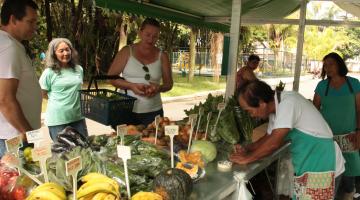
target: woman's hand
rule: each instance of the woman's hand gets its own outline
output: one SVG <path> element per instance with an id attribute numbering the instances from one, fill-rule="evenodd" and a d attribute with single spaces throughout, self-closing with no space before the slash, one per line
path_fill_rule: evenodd
<path id="1" fill-rule="evenodd" d="M 131 90 L 137 95 L 143 96 L 147 96 L 146 93 L 147 85 L 145 84 L 137 83 L 133 83 L 131 86 Z"/>
<path id="2" fill-rule="evenodd" d="M 159 84 L 150 82 L 150 85 L 147 85 L 146 91 L 145 94 L 147 97 L 152 97 L 157 94 L 161 92 L 161 88 Z"/>

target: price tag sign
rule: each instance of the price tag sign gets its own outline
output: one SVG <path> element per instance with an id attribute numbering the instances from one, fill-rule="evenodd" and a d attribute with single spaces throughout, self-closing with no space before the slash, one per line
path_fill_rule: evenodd
<path id="1" fill-rule="evenodd" d="M 127 160 L 130 159 L 131 159 L 131 148 L 129 146 L 125 146 L 119 145 L 117 147 L 118 158 L 119 157 L 123 160 L 124 166 L 125 178 L 127 190 L 128 198 L 131 199 L 131 194 L 129 180 L 127 164 Z"/>
<path id="2" fill-rule="evenodd" d="M 196 123 L 197 115 L 198 114 L 190 114 L 189 117 L 189 122 L 190 124 L 194 122 L 195 121 Z"/>
<path id="3" fill-rule="evenodd" d="M 14 154 L 18 155 L 18 149 L 22 147 L 23 145 L 21 136 L 16 136 L 16 137 L 6 140 L 5 143 L 7 151 L 11 153 L 16 153 Z"/>
<path id="4" fill-rule="evenodd" d="M 19 158 L 17 158 L 14 154 L 10 153 L 8 153 L 4 155 L 1 160 L 3 162 L 11 167 L 16 167 L 17 169 L 20 165 L 20 161 Z"/>
<path id="5" fill-rule="evenodd" d="M 117 128 L 117 136 L 120 136 L 121 138 L 121 143 L 119 144 L 124 145 L 123 143 L 124 139 L 124 135 L 128 134 L 127 133 L 127 125 L 125 124 L 121 124 L 123 125 L 118 125 Z"/>
<path id="6" fill-rule="evenodd" d="M 117 145 L 117 149 L 118 157 L 126 160 L 131 159 L 131 148 L 128 146 Z"/>
<path id="7" fill-rule="evenodd" d="M 6 153 L 2 158 L 1 161 L 6 164 L 12 167 L 19 168 L 17 169 L 26 175 L 39 185 L 44 184 L 41 181 L 31 174 L 21 167 L 21 163 L 19 159 L 15 155 L 10 153 Z"/>
<path id="8" fill-rule="evenodd" d="M 209 112 L 207 115 L 207 121 L 205 133 L 205 137 L 204 140 L 208 139 L 207 138 L 208 129 L 210 121 L 212 116 L 212 112 Z"/>
<path id="9" fill-rule="evenodd" d="M 80 156 L 79 156 L 65 162 L 66 177 L 67 176 L 72 176 L 73 184 L 73 200 L 75 200 L 77 199 L 76 195 L 77 191 L 77 176 L 78 172 L 82 169 L 82 161 Z"/>
<path id="10" fill-rule="evenodd" d="M 34 143 L 34 145 L 38 146 L 38 145 L 44 138 L 43 134 L 41 133 L 40 129 L 36 130 L 26 132 L 26 135 L 28 143 Z"/>
<path id="11" fill-rule="evenodd" d="M 41 147 L 36 147 L 33 149 L 32 150 L 32 157 L 34 161 L 46 160 L 46 159 L 51 157 L 52 156 L 51 147 L 48 145 Z"/>
<path id="12" fill-rule="evenodd" d="M 195 141 L 197 138 L 197 136 L 200 124 L 203 113 L 204 115 L 204 110 L 201 106 L 199 109 L 199 120 L 197 122 L 197 126 L 195 136 Z"/>
<path id="13" fill-rule="evenodd" d="M 178 135 L 179 130 L 179 126 L 177 125 L 172 125 L 170 126 L 165 126 L 165 135 L 168 135 L 170 138 L 170 142 L 171 158 L 171 167 L 174 168 L 174 151 L 173 144 L 174 136 L 177 135 Z"/>
<path id="14" fill-rule="evenodd" d="M 171 137 L 175 137 L 173 136 L 178 135 L 179 130 L 179 126 L 177 125 L 172 125 L 170 126 L 165 126 L 165 135 L 167 135 Z"/>
<path id="15" fill-rule="evenodd" d="M 161 120 L 161 116 L 159 115 L 158 114 L 155 118 L 155 125 L 158 126 Z"/>
<path id="16" fill-rule="evenodd" d="M 159 115 L 158 114 L 155 118 L 155 127 L 156 125 L 155 129 L 156 127 L 155 134 L 155 146 L 157 143 L 157 138 L 159 126 L 161 120 L 161 116 Z"/>
<path id="17" fill-rule="evenodd" d="M 49 182 L 46 166 L 46 161 L 48 157 L 49 159 L 52 155 L 51 149 L 50 145 L 46 145 L 41 147 L 36 147 L 33 149 L 32 150 L 32 156 L 34 161 L 39 161 L 40 165 L 40 167 L 41 171 L 44 176 L 44 178 L 45 182 Z"/>
<path id="18" fill-rule="evenodd" d="M 78 157 L 76 157 L 70 160 L 65 162 L 66 172 L 66 176 L 68 176 L 76 174 L 82 169 L 82 165 L 81 158 L 79 155 Z"/>
<path id="19" fill-rule="evenodd" d="M 222 102 L 223 103 L 219 103 L 217 107 L 219 111 L 220 110 L 224 110 L 226 105 L 226 103 Z"/>

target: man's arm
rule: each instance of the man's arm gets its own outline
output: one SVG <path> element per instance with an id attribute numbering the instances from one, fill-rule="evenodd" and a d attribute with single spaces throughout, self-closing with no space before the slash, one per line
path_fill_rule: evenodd
<path id="1" fill-rule="evenodd" d="M 19 103 L 16 98 L 16 94 L 19 82 L 17 79 L 0 79 L 0 111 L 11 125 L 16 128 L 19 132 L 23 134 L 27 131 L 33 130 L 29 123 L 26 119 L 21 108 Z"/>
<path id="2" fill-rule="evenodd" d="M 230 156 L 230 160 L 236 163 L 241 164 L 247 164 L 253 162 L 262 158 L 268 155 L 269 155 L 281 147 L 284 143 L 284 139 L 290 130 L 289 128 L 281 128 L 279 129 L 274 129 L 271 134 L 272 135 L 264 136 L 261 140 L 261 145 L 257 146 L 257 148 L 252 151 L 251 151 L 244 155 L 245 154 L 237 154 L 235 153 Z"/>

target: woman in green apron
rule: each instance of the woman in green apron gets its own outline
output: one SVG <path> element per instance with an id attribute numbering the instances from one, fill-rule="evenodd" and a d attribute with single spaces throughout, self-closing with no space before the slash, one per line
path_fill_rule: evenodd
<path id="1" fill-rule="evenodd" d="M 291 141 L 290 151 L 295 174 L 294 183 L 294 199 L 332 199 L 334 195 L 335 178 L 341 174 L 344 170 L 344 161 L 339 148 L 333 140 L 333 136 L 329 127 L 317 109 L 306 99 L 296 92 L 287 92 L 275 93 L 270 86 L 261 81 L 254 81 L 245 85 L 238 90 L 238 98 L 240 106 L 249 113 L 252 117 L 263 118 L 269 118 L 268 134 L 256 142 L 244 148 L 237 144 L 236 149 L 230 158 L 233 162 L 240 164 L 245 164 L 253 162 L 271 154 L 287 141 Z"/>
<path id="2" fill-rule="evenodd" d="M 345 192 L 343 199 L 353 199 L 353 195 L 355 187 L 355 177 L 360 175 L 360 161 L 359 148 L 360 134 L 358 129 L 360 126 L 359 122 L 360 90 L 360 84 L 358 80 L 354 78 L 346 76 L 348 71 L 345 63 L 339 55 L 335 53 L 330 53 L 323 58 L 323 67 L 321 75 L 323 79 L 326 77 L 326 79 L 319 82 L 315 90 L 314 101 L 313 99 L 314 105 L 318 108 L 329 125 L 334 135 L 334 139 L 339 145 L 346 161 L 345 166 L 345 172 L 341 182 Z"/>

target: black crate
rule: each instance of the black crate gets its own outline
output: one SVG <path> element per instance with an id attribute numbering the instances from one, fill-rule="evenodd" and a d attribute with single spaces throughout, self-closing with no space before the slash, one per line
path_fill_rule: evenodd
<path id="1" fill-rule="evenodd" d="M 89 90 L 80 90 L 81 110 L 82 114 L 86 117 L 105 125 L 111 125 L 114 127 L 120 124 L 129 124 L 134 103 L 136 98 L 117 92 L 106 89 L 91 89 Z"/>

